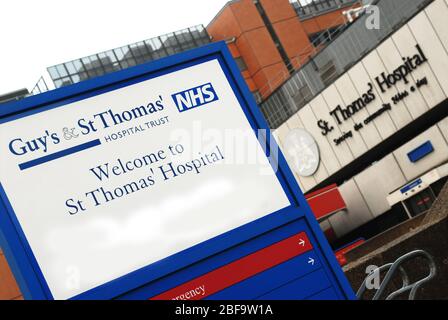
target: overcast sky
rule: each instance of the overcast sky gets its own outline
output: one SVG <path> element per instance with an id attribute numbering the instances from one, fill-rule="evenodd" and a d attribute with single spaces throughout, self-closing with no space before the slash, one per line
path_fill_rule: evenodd
<path id="1" fill-rule="evenodd" d="M 46 70 L 50 66 L 120 46 L 199 24 L 207 25 L 228 0 L 64 0 L 1 0 L 0 5 L 0 94 L 25 87 L 31 90 L 38 79 Z"/>

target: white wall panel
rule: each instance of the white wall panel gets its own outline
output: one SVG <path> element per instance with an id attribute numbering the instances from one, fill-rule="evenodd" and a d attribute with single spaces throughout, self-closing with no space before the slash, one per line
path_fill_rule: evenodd
<path id="1" fill-rule="evenodd" d="M 271 133 L 274 138 L 275 138 L 276 142 L 280 145 L 281 142 L 279 138 L 279 134 L 278 134 L 277 130 L 272 130 Z"/>
<path id="2" fill-rule="evenodd" d="M 425 53 L 429 60 L 429 63 L 446 95 L 448 95 L 448 57 L 444 47 L 441 43 L 430 22 L 425 14 L 419 14 L 409 22 L 409 26 L 417 42 L 421 44 L 423 48 L 428 48 Z"/>
<path id="3" fill-rule="evenodd" d="M 295 174 L 294 170 L 291 170 L 293 173 L 297 183 L 298 183 L 299 187 L 302 192 L 302 193 L 306 192 L 306 188 L 303 185 L 301 181 L 299 176 L 296 174 Z"/>
<path id="4" fill-rule="evenodd" d="M 298 114 L 294 114 L 286 123 L 288 127 L 290 130 L 297 129 L 302 129 L 304 128 L 304 124 L 302 122 Z"/>
<path id="5" fill-rule="evenodd" d="M 445 119 L 438 123 L 438 126 L 442 133 L 444 137 L 448 144 L 448 117 L 445 118 Z"/>
<path id="6" fill-rule="evenodd" d="M 403 64 L 402 57 L 395 44 L 392 38 L 387 39 L 377 50 L 380 55 L 380 57 L 386 67 L 387 73 L 391 73 Z M 392 102 L 392 108 L 399 110 L 402 112 L 408 111 L 411 115 L 413 120 L 415 119 L 428 110 L 427 105 L 422 96 L 420 92 L 416 91 L 394 106 Z M 416 84 L 414 83 L 405 84 L 405 81 L 396 82 L 395 86 L 399 93 L 406 91 L 410 92 L 410 86 Z M 412 80 L 412 76 L 409 76 L 408 80 Z M 388 91 L 395 91 L 392 89 L 388 89 Z M 414 50 L 415 55 L 416 50 Z"/>
<path id="7" fill-rule="evenodd" d="M 339 190 L 347 206 L 347 211 L 342 211 L 330 217 L 329 220 L 337 237 L 343 236 L 353 230 L 366 223 L 374 218 L 354 180 L 352 179 L 339 187 Z"/>
<path id="8" fill-rule="evenodd" d="M 343 154 L 338 150 L 329 136 L 322 135 L 322 130 L 317 127 L 316 123 L 312 124 L 305 124 L 308 131 L 312 132 L 312 134 L 315 138 L 318 143 L 321 155 L 321 160 L 324 164 L 327 169 L 329 175 L 333 174 L 338 171 L 342 167 L 340 158 L 344 161 L 344 165 L 348 164 L 353 158 L 347 156 Z M 310 105 L 311 109 L 313 113 L 317 119 L 321 119 L 326 113 L 328 116 L 328 107 L 324 99 L 319 94 L 313 101 Z M 347 144 L 344 148 L 348 149 Z"/>
<path id="9" fill-rule="evenodd" d="M 324 91 L 323 91 L 322 95 L 330 107 L 331 111 L 339 105 L 343 106 L 344 102 L 338 92 L 335 85 L 331 85 Z M 367 147 L 364 142 L 360 135 L 353 135 L 353 138 L 350 138 L 346 141 L 355 158 L 359 157 L 361 155 L 367 151 Z M 337 127 L 344 133 L 353 130 L 354 123 L 353 120 L 343 121 L 343 123 Z M 325 119 L 328 120 L 332 116 L 328 115 Z M 337 130 L 335 126 L 335 132 Z"/>
<path id="10" fill-rule="evenodd" d="M 274 131 L 272 133 L 280 147 L 284 146 L 283 145 L 283 141 L 288 133 L 289 131 L 289 129 L 286 123 L 284 123 L 278 128 Z"/>
<path id="11" fill-rule="evenodd" d="M 448 146 L 438 127 L 434 126 L 429 129 L 394 152 L 394 155 L 398 163 L 405 175 L 408 181 L 415 179 L 433 168 L 447 161 L 448 159 Z M 414 164 L 409 159 L 407 154 L 423 144 L 429 140 L 434 147 L 434 151 Z"/>
<path id="12" fill-rule="evenodd" d="M 365 88 L 366 84 L 373 81 L 365 69 L 363 63 L 359 63 L 350 69 L 348 73 L 354 85 L 358 92 L 362 92 Z M 386 139 L 396 132 L 397 128 L 391 118 L 389 113 L 386 113 L 381 116 L 375 119 L 369 126 L 375 126 L 378 130 L 382 140 Z M 370 105 L 366 107 L 367 111 L 371 114 L 381 108 L 384 102 L 382 98 L 379 94 L 377 89 L 374 86 L 373 91 L 376 97 L 376 98 Z"/>
<path id="13" fill-rule="evenodd" d="M 319 119 L 324 119 L 329 122 L 329 125 L 334 127 L 335 129 L 326 136 L 326 138 L 336 157 L 332 158 L 326 159 L 326 165 L 330 172 L 333 170 L 333 165 L 341 168 L 344 167 L 354 160 L 352 153 L 347 143 L 344 142 L 338 146 L 336 146 L 333 140 L 342 135 L 340 130 L 339 130 L 335 120 L 329 114 L 330 110 L 328 105 L 326 101 L 322 95 L 317 95 L 310 104 L 314 114 Z M 328 160 L 334 163 L 327 165 Z"/>
<path id="14" fill-rule="evenodd" d="M 425 9 L 425 11 L 439 38 L 447 51 L 448 51 L 448 30 L 447 25 L 448 9 L 448 5 L 446 2 L 437 0 L 435 1 Z"/>
<path id="15" fill-rule="evenodd" d="M 346 73 L 337 80 L 335 84 L 338 90 L 338 91 L 344 102 L 344 108 L 351 104 L 362 96 L 362 94 L 366 93 L 369 88 L 365 82 L 364 87 L 359 93 L 353 84 L 348 74 Z M 377 145 L 381 140 L 381 138 L 377 129 L 372 122 L 372 125 L 364 126 L 361 130 L 357 131 L 353 129 L 353 134 L 357 135 L 361 135 L 363 140 L 369 149 Z M 369 114 L 366 108 L 362 109 L 352 116 L 354 123 L 359 124 L 359 123 L 363 124 L 365 119 L 369 117 Z"/>
<path id="16" fill-rule="evenodd" d="M 373 80 L 384 71 L 387 71 L 382 61 L 379 56 L 379 52 L 374 50 L 363 59 L 362 62 L 370 77 Z M 398 105 L 393 106 L 391 111 L 388 112 L 393 121 L 398 129 L 403 127 L 412 121 L 412 118 L 406 106 L 402 102 Z M 391 102 L 391 98 L 399 92 L 396 88 L 391 88 L 384 94 L 382 94 L 383 100 L 386 104 L 387 103 Z M 382 92 L 378 86 L 375 81 L 373 81 L 374 85 L 378 92 Z"/>
<path id="17" fill-rule="evenodd" d="M 361 173 L 354 178 L 368 206 L 375 217 L 380 215 L 391 209 L 386 199 L 389 193 L 403 185 L 407 182 L 396 161 L 392 154 L 390 154 Z"/>
<path id="18" fill-rule="evenodd" d="M 437 79 L 434 74 L 429 63 L 425 63 L 413 71 L 409 79 L 412 83 L 408 85 L 415 85 L 416 81 L 426 77 L 428 81 L 428 85 L 423 86 L 418 89 L 425 101 L 426 105 L 422 104 L 421 107 L 415 107 L 415 104 L 409 105 L 410 111 L 414 119 L 426 112 L 430 108 L 434 107 L 447 98 L 446 95 L 440 86 Z M 392 38 L 396 45 L 402 57 L 406 57 L 415 55 L 417 51 L 415 47 L 418 44 L 408 26 L 406 25 L 394 34 Z M 409 91 L 411 96 L 404 101 L 407 103 L 408 99 L 412 99 L 418 93 Z M 431 48 L 421 47 L 426 56 L 426 53 L 432 49 Z"/>

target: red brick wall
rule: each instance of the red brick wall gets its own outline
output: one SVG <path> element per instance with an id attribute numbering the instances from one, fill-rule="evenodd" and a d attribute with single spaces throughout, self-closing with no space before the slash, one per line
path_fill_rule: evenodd
<path id="1" fill-rule="evenodd" d="M 268 16 L 280 41 L 288 56 L 291 60 L 298 56 L 308 56 L 312 50 L 311 44 L 309 40 L 308 35 L 305 30 L 295 11 L 288 0 L 261 0 L 262 5 Z M 297 69 L 298 65 L 295 66 Z"/>
<path id="2" fill-rule="evenodd" d="M 236 41 L 229 46 L 233 54 L 237 54 L 243 58 L 247 66 L 247 71 L 243 74 L 251 91 L 256 91 L 265 86 L 270 81 L 280 72 L 288 72 L 277 49 L 252 0 L 240 0 L 226 5 L 222 10 L 208 26 L 207 31 L 212 36 L 214 41 L 227 40 L 234 37 Z"/>
<path id="3" fill-rule="evenodd" d="M 240 0 L 230 2 L 224 7 L 207 27 L 208 33 L 212 36 L 214 41 L 236 39 L 229 47 L 234 57 L 242 57 L 248 68 L 243 75 L 251 91 L 261 91 L 266 97 L 289 77 L 288 71 L 263 21 L 252 0 Z M 308 60 L 309 55 L 315 51 L 309 40 L 308 35 L 345 23 L 345 19 L 341 12 L 349 8 L 341 9 L 302 21 L 298 17 L 288 0 L 259 0 L 263 7 L 282 45 L 292 64 L 296 69 Z"/>
<path id="4" fill-rule="evenodd" d="M 4 255 L 0 249 L 0 300 L 16 300 L 23 299 L 20 291 L 13 275 L 11 271 Z"/>

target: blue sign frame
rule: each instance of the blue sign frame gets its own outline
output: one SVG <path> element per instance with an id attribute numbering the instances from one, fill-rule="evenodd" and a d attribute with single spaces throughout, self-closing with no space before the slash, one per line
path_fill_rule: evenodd
<path id="1" fill-rule="evenodd" d="M 71 299 L 114 299 L 191 265 L 263 234 L 299 220 L 304 220 L 315 240 L 314 249 L 320 252 L 322 258 L 331 271 L 331 279 L 346 299 L 355 299 L 354 294 L 303 195 L 283 155 L 279 149 L 278 156 L 270 162 L 278 166 L 277 177 L 291 205 L 286 208 L 257 220 L 142 268 L 76 296 Z M 58 107 L 133 84 L 173 72 L 208 61 L 217 59 L 253 130 L 265 129 L 264 139 L 267 143 L 262 144 L 266 157 L 270 155 L 270 145 L 277 147 L 266 122 L 258 107 L 225 43 L 219 42 L 202 47 L 85 81 L 17 101 L 4 104 L 0 106 L 0 124 Z M 1 246 L 23 294 L 26 299 L 54 299 L 29 244 L 0 181 L 0 240 Z"/>

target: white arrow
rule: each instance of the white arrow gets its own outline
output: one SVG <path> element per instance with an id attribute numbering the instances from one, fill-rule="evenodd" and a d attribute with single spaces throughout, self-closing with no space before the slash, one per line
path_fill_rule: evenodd
<path id="1" fill-rule="evenodd" d="M 305 245 L 305 241 L 303 239 L 299 239 L 299 246 L 300 244 L 303 248 Z"/>
<path id="2" fill-rule="evenodd" d="M 310 264 L 314 266 L 315 260 L 313 258 L 309 257 L 308 264 Z"/>

